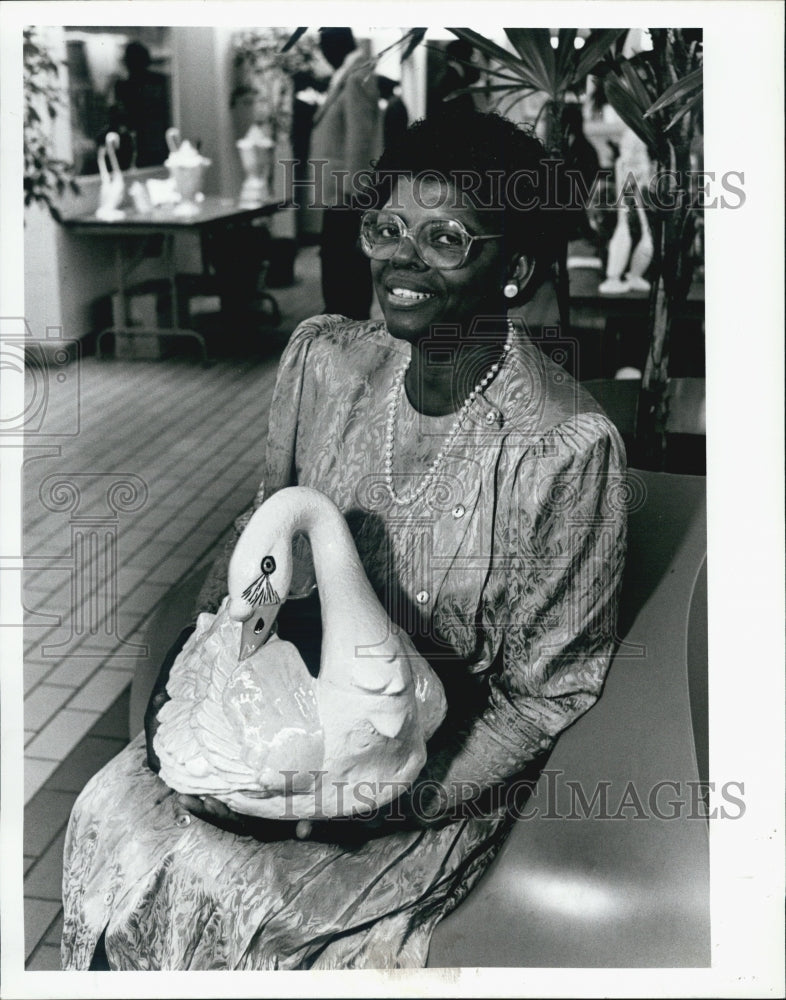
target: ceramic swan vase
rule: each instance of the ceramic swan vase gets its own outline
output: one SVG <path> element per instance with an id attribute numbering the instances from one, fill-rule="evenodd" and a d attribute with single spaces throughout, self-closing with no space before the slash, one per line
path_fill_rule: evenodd
<path id="1" fill-rule="evenodd" d="M 274 494 L 255 513 L 238 541 L 229 566 L 229 594 L 216 615 L 201 614 L 195 631 L 173 665 L 167 689 L 171 699 L 161 708 L 154 746 L 161 762 L 160 776 L 170 787 L 185 793 L 214 796 L 239 813 L 272 819 L 346 816 L 388 802 L 416 777 L 426 761 L 426 743 L 445 717 L 446 701 L 440 680 L 406 635 L 395 627 L 370 586 L 343 515 L 327 497 L 311 488 L 291 487 Z M 312 677 L 295 645 L 273 631 L 281 600 L 287 597 L 293 573 L 292 541 L 299 532 L 309 538 L 320 601 L 323 633 L 318 677 Z M 238 659 L 248 629 L 258 634 Z"/>
<path id="2" fill-rule="evenodd" d="M 117 221 L 125 218 L 125 212 L 119 208 L 125 196 L 125 185 L 123 176 L 116 154 L 116 150 L 119 146 L 120 138 L 116 132 L 110 132 L 106 135 L 105 143 L 98 151 L 97 160 L 100 178 L 99 206 L 96 212 L 96 217 L 104 221 Z M 107 158 L 109 162 L 109 168 L 107 164 Z"/>

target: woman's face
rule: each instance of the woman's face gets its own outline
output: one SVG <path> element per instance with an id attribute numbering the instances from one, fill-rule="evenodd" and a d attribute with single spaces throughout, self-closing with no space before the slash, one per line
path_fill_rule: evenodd
<path id="1" fill-rule="evenodd" d="M 459 325 L 464 333 L 468 333 L 476 316 L 505 315 L 502 291 L 506 276 L 501 238 L 473 242 L 465 264 L 458 268 L 445 270 L 429 266 L 419 256 L 411 239 L 405 237 L 391 260 L 370 260 L 375 290 L 391 336 L 411 342 L 421 339 L 428 334 L 433 324 Z M 492 213 L 488 220 L 450 185 L 435 178 L 411 179 L 402 177 L 397 182 L 395 192 L 383 207 L 400 216 L 411 231 L 428 219 L 453 219 L 462 223 L 470 235 L 499 234 L 503 213 Z"/>

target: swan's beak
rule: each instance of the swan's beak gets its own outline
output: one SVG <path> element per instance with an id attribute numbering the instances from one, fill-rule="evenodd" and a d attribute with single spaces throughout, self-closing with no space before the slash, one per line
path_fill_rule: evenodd
<path id="1" fill-rule="evenodd" d="M 240 650 L 238 660 L 240 662 L 252 656 L 268 639 L 275 624 L 281 604 L 277 603 L 274 604 L 263 604 L 254 608 L 250 618 L 242 623 Z"/>

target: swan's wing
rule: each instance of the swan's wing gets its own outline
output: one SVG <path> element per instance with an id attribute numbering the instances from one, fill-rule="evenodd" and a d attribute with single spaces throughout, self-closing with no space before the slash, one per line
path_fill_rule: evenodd
<path id="1" fill-rule="evenodd" d="M 203 645 L 217 616 L 207 613 L 202 613 L 197 617 L 196 629 L 189 637 L 172 665 L 167 683 L 167 693 L 171 699 L 192 702 L 197 699 L 202 673 L 196 667 L 199 651 Z"/>
<path id="2" fill-rule="evenodd" d="M 314 688 L 314 682 L 295 646 L 274 636 L 250 658 L 239 664 L 223 694 L 224 715 L 233 729 L 240 744 L 242 758 L 258 777 L 259 784 L 267 788 L 285 786 L 282 772 L 302 768 L 318 769 L 322 763 L 322 732 Z"/>
<path id="3" fill-rule="evenodd" d="M 348 678 L 352 687 L 369 695 L 380 697 L 379 706 L 370 720 L 383 735 L 395 738 L 413 713 L 424 732 L 424 742 L 430 738 L 444 719 L 447 705 L 441 682 L 427 661 L 417 651 L 407 633 L 391 631 L 384 641 L 375 648 L 375 656 L 354 656 Z"/>
<path id="4" fill-rule="evenodd" d="M 312 678 L 295 647 L 274 636 L 250 658 L 238 664 L 237 653 L 241 625 L 229 618 L 225 603 L 214 618 L 210 615 L 201 624 L 196 638 L 181 655 L 171 689 L 172 700 L 161 709 L 158 742 L 161 746 L 162 778 L 178 790 L 198 794 L 214 794 L 235 809 L 245 795 L 251 801 L 278 797 L 278 803 L 268 803 L 264 815 L 283 815 L 295 790 L 303 792 L 298 778 L 293 786 L 292 771 L 304 776 L 323 765 L 324 743 Z M 250 814 L 262 815 L 256 808 Z"/>
<path id="5" fill-rule="evenodd" d="M 389 631 L 382 642 L 372 646 L 375 656 L 353 654 L 334 664 L 323 662 L 323 670 L 317 682 L 320 711 L 325 726 L 326 746 L 326 769 L 352 787 L 364 784 L 377 805 L 382 805 L 396 793 L 395 789 L 414 780 L 426 761 L 426 744 L 445 717 L 446 702 L 442 685 L 432 668 L 418 652 L 407 634 Z"/>
<path id="6" fill-rule="evenodd" d="M 253 772 L 242 763 L 237 741 L 221 710 L 221 694 L 230 679 L 233 657 L 226 655 L 226 631 L 232 631 L 225 600 L 216 616 L 205 614 L 199 616 L 195 633 L 188 640 L 173 666 L 167 688 L 171 700 L 164 705 L 159 714 L 160 725 L 153 745 L 161 761 L 161 776 L 172 788 L 196 794 L 225 790 L 253 781 Z"/>

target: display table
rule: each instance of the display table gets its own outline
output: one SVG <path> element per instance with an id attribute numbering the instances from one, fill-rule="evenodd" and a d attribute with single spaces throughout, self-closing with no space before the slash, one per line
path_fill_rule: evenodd
<path id="1" fill-rule="evenodd" d="M 617 370 L 624 366 L 632 366 L 643 372 L 649 345 L 649 320 L 650 294 L 645 291 L 629 291 L 602 295 L 597 289 L 605 276 L 600 269 L 576 267 L 569 269 L 569 293 L 571 329 L 581 340 L 584 361 L 573 374 L 582 380 L 590 378 L 613 378 Z M 671 358 L 670 373 L 676 377 L 704 377 L 704 281 L 698 274 L 692 284 L 685 304 L 673 328 L 670 348 Z"/>
<path id="2" fill-rule="evenodd" d="M 626 315 L 646 315 L 649 292 L 634 290 L 604 294 L 598 290 L 605 277 L 600 269 L 581 267 L 569 268 L 569 282 L 571 303 L 593 305 L 599 307 L 606 305 L 609 311 Z M 686 309 L 689 316 L 699 318 L 703 315 L 704 293 L 704 279 L 697 275 L 693 281 L 687 298 Z"/>
<path id="3" fill-rule="evenodd" d="M 122 321 L 98 333 L 96 344 L 97 357 L 101 357 L 101 341 L 108 334 L 136 337 L 185 337 L 197 340 L 204 364 L 208 363 L 206 343 L 201 333 L 178 325 L 178 297 L 174 242 L 176 234 L 192 233 L 202 237 L 224 229 L 251 224 L 255 219 L 273 214 L 283 206 L 277 200 L 252 208 L 239 208 L 235 199 L 208 196 L 199 205 L 199 211 L 192 215 L 177 215 L 174 206 L 159 207 L 144 213 L 128 210 L 123 220 L 109 221 L 98 219 L 93 213 L 63 218 L 63 226 L 75 235 L 112 237 L 115 243 L 116 277 L 122 312 Z M 127 256 L 128 237 L 144 238 L 158 234 L 163 237 L 163 252 L 171 298 L 171 325 L 150 327 L 132 325 L 129 319 L 127 273 L 137 262 Z"/>

